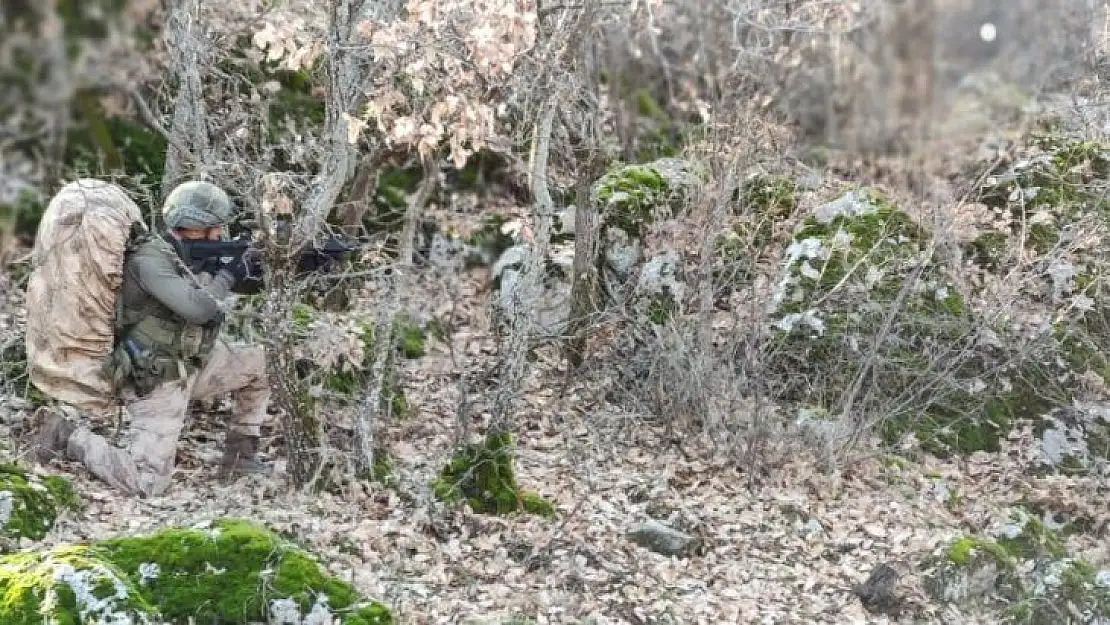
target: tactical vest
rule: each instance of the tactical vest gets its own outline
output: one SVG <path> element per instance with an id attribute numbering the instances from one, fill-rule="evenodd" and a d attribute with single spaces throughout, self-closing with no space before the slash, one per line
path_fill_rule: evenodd
<path id="1" fill-rule="evenodd" d="M 117 392 L 128 382 L 142 397 L 166 382 L 184 379 L 203 366 L 218 334 L 222 319 L 217 319 L 203 327 L 188 324 L 159 301 L 144 293 L 137 301 L 123 292 L 123 288 L 116 298 L 115 326 L 115 347 L 107 367 Z M 126 255 L 128 261 L 134 252 L 144 245 L 157 245 L 167 256 L 171 256 L 179 274 L 200 286 L 196 278 L 181 259 L 179 243 L 171 237 L 159 237 L 152 233 L 142 233 L 129 239 Z"/>

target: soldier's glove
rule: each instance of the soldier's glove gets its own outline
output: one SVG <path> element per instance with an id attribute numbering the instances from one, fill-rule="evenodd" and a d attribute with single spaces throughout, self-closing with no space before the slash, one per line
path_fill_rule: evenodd
<path id="1" fill-rule="evenodd" d="M 236 285 L 241 284 L 250 274 L 248 265 L 243 256 L 238 256 L 223 264 L 222 270 L 228 272 L 234 279 Z"/>

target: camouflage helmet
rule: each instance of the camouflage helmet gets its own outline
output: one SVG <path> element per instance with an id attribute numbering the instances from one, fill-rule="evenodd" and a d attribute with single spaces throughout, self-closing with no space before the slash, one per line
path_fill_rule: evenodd
<path id="1" fill-rule="evenodd" d="M 231 219 L 232 205 L 226 193 L 214 184 L 200 181 L 190 181 L 179 185 L 166 197 L 163 208 L 163 214 L 166 226 L 172 229 L 181 228 L 196 228 L 200 229 L 223 226 Z"/>

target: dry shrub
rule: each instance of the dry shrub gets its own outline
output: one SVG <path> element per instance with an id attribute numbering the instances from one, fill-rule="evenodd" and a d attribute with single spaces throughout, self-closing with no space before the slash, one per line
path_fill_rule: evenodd
<path id="1" fill-rule="evenodd" d="M 1022 105 L 992 103 L 990 89 L 976 92 L 969 76 L 992 74 L 1002 90 L 1015 86 L 1030 96 L 1047 89 L 1056 97 L 1102 54 L 1069 36 L 1088 26 L 1069 12 L 1034 34 L 1028 5 L 985 8 L 938 3 L 957 12 L 934 18 L 931 34 L 916 43 L 898 35 L 897 11 L 916 10 L 914 2 L 894 8 L 867 4 L 868 18 L 842 27 L 844 48 L 829 48 L 830 25 L 843 16 L 834 12 L 808 14 L 815 29 L 787 37 L 779 26 L 803 16 L 818 3 L 767 6 L 744 2 L 745 36 L 772 33 L 760 49 L 768 54 L 728 75 L 748 93 L 763 93 L 746 115 L 735 100 L 715 99 L 707 139 L 686 153 L 712 173 L 705 195 L 690 203 L 690 218 L 668 226 L 670 237 L 704 242 L 685 251 L 694 292 L 662 325 L 626 310 L 616 315 L 616 359 L 622 363 L 617 396 L 684 433 L 700 432 L 732 452 L 760 450 L 768 440 L 805 442 L 838 453 L 876 432 L 893 442 L 922 438 L 926 449 L 940 453 L 997 448 L 997 441 L 1016 418 L 1033 417 L 1096 387 L 1088 370 L 1105 366 L 1096 354 L 1104 336 L 1097 308 L 1080 315 L 1088 362 L 1075 366 L 1076 354 L 1044 328 L 1047 319 L 1075 319 L 1075 295 L 1052 301 L 1052 273 L 1081 253 L 1097 266 L 1079 234 L 1031 257 L 1017 253 L 1002 276 L 983 270 L 968 259 L 974 238 L 961 223 L 977 202 L 977 189 L 1001 167 L 983 136 L 970 133 L 953 153 L 953 126 L 936 126 L 929 116 L 958 97 L 972 100 L 973 131 L 1023 138 Z M 902 267 L 885 267 L 901 278 L 893 290 L 848 302 L 869 312 L 812 341 L 784 341 L 776 332 L 770 287 L 783 279 L 782 254 L 805 212 L 848 191 L 832 166 L 812 172 L 791 159 L 815 142 L 845 147 L 847 159 L 887 153 L 884 192 L 927 231 Z M 750 227 L 765 217 L 737 191 L 755 174 L 824 181 L 800 192 L 800 206 L 777 216 L 769 230 Z M 962 295 L 958 312 L 921 308 L 921 292 L 935 291 L 942 281 Z M 951 24 L 992 20 L 1007 39 L 985 48 Z M 745 221 L 734 241 L 740 257 L 724 262 L 709 241 Z M 669 7 L 680 19 L 666 21 L 667 45 L 693 21 L 681 18 L 684 4 Z M 767 107 L 777 103 L 799 142 L 784 128 L 765 125 Z M 932 91 L 913 88 L 912 78 L 928 75 Z M 904 94 L 929 97 L 920 101 L 897 100 L 899 83 Z M 1100 290 L 1101 278 L 1086 290 Z M 997 61 L 1018 57 L 1010 66 Z M 909 68 L 888 61 L 901 58 Z"/>

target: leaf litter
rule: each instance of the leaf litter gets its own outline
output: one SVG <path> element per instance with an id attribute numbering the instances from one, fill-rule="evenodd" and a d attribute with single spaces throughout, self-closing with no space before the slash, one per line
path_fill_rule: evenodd
<path id="1" fill-rule="evenodd" d="M 967 459 L 886 462 L 866 457 L 837 472 L 821 471 L 815 460 L 798 455 L 766 475 L 754 476 L 736 468 L 729 459 L 676 447 L 663 430 L 644 422 L 633 428 L 619 408 L 589 403 L 590 389 L 564 384 L 560 370 L 538 370 L 528 378 L 517 419 L 517 466 L 519 483 L 554 501 L 558 512 L 553 521 L 530 516 L 488 517 L 435 502 L 428 484 L 452 450 L 457 434 L 458 376 L 489 377 L 487 358 L 496 351 L 492 337 L 476 329 L 482 310 L 480 285 L 457 276 L 450 285 L 422 276 L 407 303 L 443 301 L 430 294 L 454 293 L 460 298 L 450 347 L 430 340 L 427 356 L 404 363 L 403 384 L 418 417 L 382 424 L 379 440 L 393 455 L 398 488 L 365 483 L 343 495 L 294 493 L 277 477 L 253 477 L 225 485 L 216 479 L 214 462 L 220 452 L 220 424 L 211 415 L 194 415 L 182 445 L 174 485 L 165 496 L 145 500 L 121 496 L 73 465 L 56 466 L 73 479 L 87 506 L 79 515 L 62 518 L 46 540 L 49 544 L 140 532 L 222 516 L 250 517 L 292 535 L 319 553 L 328 570 L 393 607 L 399 623 L 463 622 L 468 618 L 527 617 L 541 623 L 597 622 L 602 623 L 881 623 L 897 621 L 868 613 L 852 591 L 877 565 L 890 561 L 913 563 L 960 533 L 985 529 L 1018 504 L 1034 503 L 1062 514 L 1086 514 L 1100 531 L 1069 536 L 1070 546 L 1104 567 L 1110 558 L 1104 539 L 1110 516 L 1101 502 L 1109 489 L 1104 478 L 1032 475 L 1022 459 L 1027 440 L 1010 440 L 998 454 L 979 453 Z M 638 546 L 627 538 L 629 527 L 653 518 L 696 537 L 701 548 L 686 557 L 665 557 Z M 480 389 L 476 389 L 467 429 L 479 432 L 488 415 Z M 12 402 L 3 419 L 9 425 L 27 411 Z M 925 614 L 937 616 L 944 607 L 925 603 Z M 19 317 L 6 314 L 5 328 Z"/>

